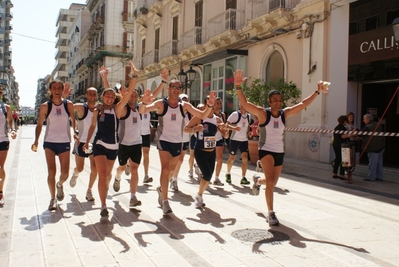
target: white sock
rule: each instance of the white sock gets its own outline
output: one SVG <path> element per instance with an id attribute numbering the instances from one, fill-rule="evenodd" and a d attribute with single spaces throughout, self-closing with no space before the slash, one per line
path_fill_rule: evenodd
<path id="1" fill-rule="evenodd" d="M 219 177 L 217 176 L 215 176 L 215 180 L 219 180 Z"/>
<path id="2" fill-rule="evenodd" d="M 269 210 L 268 213 L 269 214 L 274 213 L 274 211 L 273 210 Z"/>
<path id="3" fill-rule="evenodd" d="M 135 197 L 135 193 L 131 193 L 131 198 Z"/>
<path id="4" fill-rule="evenodd" d="M 172 177 L 173 182 L 174 181 L 177 181 L 177 177 Z"/>

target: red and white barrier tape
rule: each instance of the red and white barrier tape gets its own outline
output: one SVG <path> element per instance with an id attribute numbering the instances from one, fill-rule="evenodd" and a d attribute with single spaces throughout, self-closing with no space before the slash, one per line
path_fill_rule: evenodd
<path id="1" fill-rule="evenodd" d="M 289 128 L 285 128 L 285 131 L 296 132 L 319 133 L 326 133 L 345 134 L 349 133 L 353 134 L 362 135 L 367 135 L 371 136 L 373 132 L 369 131 L 353 131 L 333 130 L 322 129 L 308 128 L 293 128 L 287 127 Z M 391 137 L 399 137 L 399 133 L 387 132 L 376 132 L 372 135 L 374 136 Z"/>

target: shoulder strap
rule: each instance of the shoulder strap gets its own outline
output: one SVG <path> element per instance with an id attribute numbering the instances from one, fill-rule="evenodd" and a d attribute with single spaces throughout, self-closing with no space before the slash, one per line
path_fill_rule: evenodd
<path id="1" fill-rule="evenodd" d="M 69 118 L 70 116 L 70 114 L 68 108 L 68 103 L 66 99 L 63 99 L 63 102 L 65 110 L 68 115 Z"/>
<path id="2" fill-rule="evenodd" d="M 236 124 L 240 121 L 241 117 L 241 114 L 238 110 L 237 112 L 238 114 L 238 118 L 236 122 L 234 123 L 231 124 Z"/>
<path id="3" fill-rule="evenodd" d="M 136 108 L 137 112 L 139 109 L 139 105 L 140 104 L 136 103 Z M 141 121 L 142 119 L 142 114 L 140 113 L 139 113 Z"/>
<path id="4" fill-rule="evenodd" d="M 162 114 L 158 114 L 158 116 L 164 116 L 166 113 L 169 105 L 168 104 L 167 99 L 165 96 L 163 99 L 164 108 Z"/>
<path id="5" fill-rule="evenodd" d="M 87 103 L 84 103 L 83 106 L 84 110 L 84 114 L 83 114 L 82 118 L 77 118 L 80 120 L 84 120 L 87 116 L 89 108 L 88 107 Z"/>
<path id="6" fill-rule="evenodd" d="M 271 116 L 271 112 L 270 108 L 267 108 L 265 109 L 266 113 L 267 116 L 266 121 L 264 125 L 266 125 L 270 122 Z M 285 115 L 283 110 L 281 108 L 280 112 L 280 116 L 283 123 L 285 126 Z"/>
<path id="7" fill-rule="evenodd" d="M 177 104 L 179 104 L 179 108 L 182 116 L 184 119 L 185 116 L 183 106 L 182 101 L 183 100 L 179 99 L 179 103 Z"/>
<path id="8" fill-rule="evenodd" d="M 121 117 L 120 120 L 126 120 L 130 115 L 131 109 L 127 103 L 125 106 L 125 107 L 127 110 L 127 111 L 124 117 Z"/>
<path id="9" fill-rule="evenodd" d="M 4 102 L 0 102 L 1 108 L 5 117 L 7 118 L 7 111 L 5 107 Z"/>
<path id="10" fill-rule="evenodd" d="M 46 120 L 47 119 L 52 109 L 52 101 L 50 100 L 48 100 L 47 103 L 48 108 L 46 116 Z"/>

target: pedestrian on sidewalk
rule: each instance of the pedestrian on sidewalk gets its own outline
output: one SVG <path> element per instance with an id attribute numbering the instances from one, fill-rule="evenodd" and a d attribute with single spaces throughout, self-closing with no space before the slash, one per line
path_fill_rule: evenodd
<path id="1" fill-rule="evenodd" d="M 363 180 L 368 181 L 383 181 L 383 156 L 385 149 L 385 137 L 381 136 L 372 136 L 364 135 L 362 143 L 362 149 L 364 149 L 367 154 L 369 161 L 368 165 L 369 169 L 368 177 Z M 366 125 L 360 131 L 372 132 L 374 131 L 378 132 L 382 132 L 382 128 L 375 120 L 374 122 L 374 117 L 370 114 L 365 114 L 363 117 L 363 121 Z"/>
<path id="2" fill-rule="evenodd" d="M 224 143 L 225 137 L 226 139 L 230 136 L 224 137 L 223 135 L 219 130 L 216 134 L 216 159 L 215 176 L 214 180 L 213 185 L 217 185 L 222 186 L 224 185 L 220 180 L 219 178 L 222 167 L 223 161 Z M 222 110 L 222 101 L 220 97 L 217 97 L 215 101 L 215 105 L 214 106 L 213 111 L 216 116 L 220 118 L 223 123 L 226 123 L 226 115 Z"/>
<path id="3" fill-rule="evenodd" d="M 257 174 L 253 176 L 254 183 L 252 188 L 255 195 L 259 195 L 261 185 L 266 185 L 265 197 L 268 210 L 267 220 L 270 226 L 278 226 L 279 222 L 273 209 L 273 195 L 274 189 L 278 181 L 282 168 L 284 153 L 284 147 L 283 136 L 285 124 L 285 119 L 299 113 L 314 101 L 321 91 L 326 91 L 322 81 L 318 82 L 316 91 L 296 105 L 282 109 L 283 102 L 281 93 L 273 89 L 268 96 L 268 101 L 271 107 L 266 109 L 248 102 L 241 89 L 242 83 L 248 79 L 243 77 L 243 70 L 236 70 L 234 74 L 234 82 L 239 102 L 243 105 L 246 110 L 257 117 L 259 121 L 259 157 L 264 174 L 264 179 Z"/>
<path id="4" fill-rule="evenodd" d="M 151 122 L 151 114 L 149 111 L 148 113 L 142 114 L 142 129 L 141 127 L 142 145 L 143 162 L 144 172 L 144 178 L 143 182 L 146 183 L 151 183 L 153 180 L 153 178 L 149 176 L 149 154 L 151 142 L 150 138 L 152 125 Z M 157 88 L 152 93 L 154 97 L 156 97 L 161 93 L 163 89 L 165 84 L 167 84 L 168 78 L 168 72 L 169 72 L 165 67 L 161 72 L 160 77 L 161 75 L 161 82 Z"/>
<path id="5" fill-rule="evenodd" d="M 12 112 L 10 106 L 6 104 L 2 101 L 4 92 L 2 87 L 0 84 L 0 122 L 1 128 L 5 130 L 0 133 L 0 207 L 5 205 L 4 195 L 3 191 L 6 178 L 6 174 L 4 165 L 8 154 L 9 146 L 8 130 L 12 131 L 10 133 L 13 140 L 18 136 L 16 134 L 14 121 L 12 116 Z"/>
<path id="6" fill-rule="evenodd" d="M 342 115 L 338 117 L 338 124 L 334 129 L 334 135 L 333 133 L 334 138 L 332 146 L 335 154 L 335 158 L 333 168 L 333 178 L 338 178 L 342 180 L 346 180 L 344 167 L 342 165 L 342 143 L 348 142 L 349 134 L 341 134 L 337 132 L 342 131 L 347 131 L 346 125 L 347 123 L 347 117 L 346 115 Z M 339 175 L 337 175 L 338 171 L 339 168 Z"/>
<path id="7" fill-rule="evenodd" d="M 195 197 L 195 204 L 196 208 L 201 208 L 205 206 L 203 199 L 203 193 L 208 187 L 215 168 L 216 154 L 216 146 L 217 142 L 216 135 L 219 131 L 223 137 L 227 138 L 229 133 L 222 119 L 217 116 L 212 112 L 204 119 L 197 117 L 193 117 L 185 127 L 184 132 L 196 135 L 197 140 L 195 144 L 194 153 L 196 162 L 201 171 L 202 175 L 200 182 L 198 193 Z"/>
<path id="8" fill-rule="evenodd" d="M 126 94 L 122 97 L 116 93 L 114 89 L 109 87 L 107 78 L 108 74 L 108 69 L 103 66 L 100 67 L 100 73 L 104 86 L 107 85 L 102 94 L 102 103 L 98 105 L 94 111 L 92 121 L 88 133 L 87 139 L 90 140 L 93 135 L 97 126 L 97 131 L 93 143 L 93 154 L 98 174 L 98 189 L 101 202 L 101 210 L 100 215 L 105 218 L 109 213 L 106 204 L 106 199 L 110 182 L 112 175 L 112 170 L 118 153 L 119 143 L 118 129 L 119 125 L 119 119 L 122 117 L 124 108 L 133 93 L 136 82 L 137 72 L 132 62 L 129 62 L 134 73 L 128 87 Z M 81 148 L 84 150 L 88 149 L 88 142 Z"/>
<path id="9" fill-rule="evenodd" d="M 242 176 L 240 184 L 245 185 L 251 184 L 246 178 L 246 173 L 248 166 L 248 134 L 250 131 L 250 115 L 242 104 L 240 104 L 239 109 L 230 115 L 227 120 L 227 126 L 231 133 L 229 145 L 229 151 L 230 155 L 227 161 L 227 166 L 226 181 L 229 185 L 231 182 L 231 170 L 236 157 L 237 151 L 239 149 L 241 153 L 241 172 Z"/>
<path id="10" fill-rule="evenodd" d="M 201 118 L 206 118 L 212 110 L 216 95 L 214 91 L 211 91 L 209 100 L 208 101 L 208 107 L 205 111 L 201 111 L 193 107 L 190 103 L 181 101 L 179 97 L 181 93 L 182 87 L 179 80 L 174 79 L 169 82 L 168 89 L 168 96 L 155 102 L 150 90 L 147 89 L 144 94 L 140 108 L 140 113 L 142 114 L 156 110 L 159 116 L 158 137 L 157 143 L 161 164 L 160 187 L 157 188 L 158 196 L 158 204 L 162 207 L 164 216 L 172 213 L 168 200 L 168 185 L 176 166 L 182 147 L 183 138 L 182 135 L 184 118 L 187 112 L 191 113 L 193 116 L 197 116 Z"/>
<path id="11" fill-rule="evenodd" d="M 68 91 L 70 87 L 68 82 L 64 84 L 61 80 L 53 80 L 49 85 L 49 98 L 50 100 L 43 103 L 40 108 L 38 120 L 35 133 L 35 140 L 32 146 L 32 150 L 36 152 L 37 151 L 38 141 L 41 133 L 44 120 L 46 120 L 46 129 L 43 147 L 45 151 L 48 172 L 48 176 L 47 180 L 51 197 L 50 203 L 48 209 L 51 210 L 55 210 L 57 206 L 57 200 L 62 201 L 64 197 L 63 183 L 68 179 L 70 163 L 70 144 L 71 140 L 70 123 L 72 124 L 72 129 L 75 130 L 75 119 L 71 119 L 74 113 L 73 105 L 71 101 L 62 98 L 62 94 L 64 90 Z M 56 173 L 56 155 L 59 159 L 61 172 L 57 184 L 55 179 Z M 74 137 L 77 138 L 77 132 L 74 131 Z"/>
<path id="12" fill-rule="evenodd" d="M 89 141 L 87 138 L 89 128 L 92 122 L 93 113 L 98 97 L 97 89 L 93 87 L 89 87 L 86 91 L 86 96 L 87 102 L 83 103 L 74 103 L 74 110 L 77 114 L 77 124 L 78 140 L 75 141 L 75 144 L 72 152 L 75 156 L 75 163 L 76 165 L 73 171 L 73 173 L 70 179 L 70 186 L 75 187 L 79 173 L 83 172 L 84 166 L 85 158 L 89 158 L 90 164 L 90 170 L 88 188 L 86 192 L 86 200 L 90 201 L 94 201 L 95 199 L 93 196 L 92 189 L 97 177 L 97 170 L 93 156 L 92 149 L 84 150 L 82 148 L 87 142 L 92 145 L 94 138 L 94 133 Z"/>

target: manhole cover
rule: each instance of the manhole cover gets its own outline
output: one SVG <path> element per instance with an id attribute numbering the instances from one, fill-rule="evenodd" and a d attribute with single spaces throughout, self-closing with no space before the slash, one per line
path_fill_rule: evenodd
<path id="1" fill-rule="evenodd" d="M 233 231 L 232 236 L 235 238 L 241 241 L 247 242 L 260 243 L 268 243 L 286 241 L 290 240 L 288 235 L 278 231 L 261 229 L 243 229 L 241 230 Z"/>

